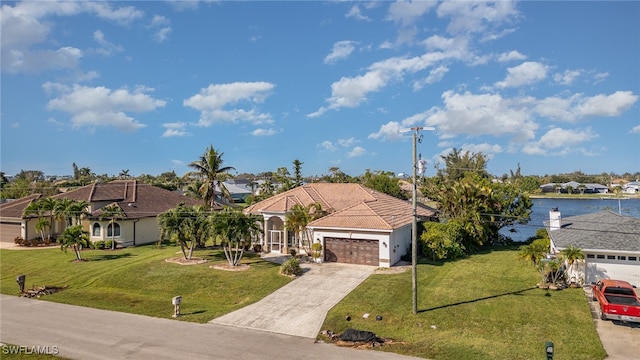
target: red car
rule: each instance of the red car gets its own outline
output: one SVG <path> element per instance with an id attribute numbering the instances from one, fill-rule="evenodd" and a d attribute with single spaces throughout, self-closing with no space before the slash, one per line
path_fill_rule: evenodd
<path id="1" fill-rule="evenodd" d="M 640 300 L 636 294 L 634 287 L 625 281 L 605 279 L 601 280 L 594 284 L 592 289 L 593 293 L 593 301 L 598 301 L 600 308 L 600 318 L 603 320 L 617 320 L 629 322 L 636 322 L 640 323 Z"/>

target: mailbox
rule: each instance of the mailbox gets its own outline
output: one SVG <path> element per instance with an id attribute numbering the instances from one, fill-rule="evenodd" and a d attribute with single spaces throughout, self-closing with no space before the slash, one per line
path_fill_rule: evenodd
<path id="1" fill-rule="evenodd" d="M 26 275 L 22 274 L 23 275 L 19 275 L 16 277 L 16 281 L 18 284 L 20 289 L 20 293 L 23 293 L 24 291 Z"/>
<path id="2" fill-rule="evenodd" d="M 174 314 L 171 316 L 175 318 L 176 318 L 180 316 L 180 306 L 182 297 L 180 296 L 176 296 L 172 298 L 172 303 L 174 306 Z"/>
<path id="3" fill-rule="evenodd" d="M 181 303 L 181 298 L 182 300 L 181 296 L 176 296 L 172 298 L 172 304 L 175 305 L 180 305 Z"/>

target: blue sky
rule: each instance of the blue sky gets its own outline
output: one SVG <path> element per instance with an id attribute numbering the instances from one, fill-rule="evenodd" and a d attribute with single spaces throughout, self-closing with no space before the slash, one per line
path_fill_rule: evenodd
<path id="1" fill-rule="evenodd" d="M 367 169 L 411 173 L 412 160 L 411 133 L 398 132 L 409 127 L 434 127 L 435 131 L 424 131 L 417 150 L 428 163 L 426 175 L 434 175 L 434 164 L 453 148 L 488 154 L 488 171 L 499 176 L 520 166 L 523 174 L 553 174 L 580 170 L 588 174 L 640 172 L 640 2 L 507 1 L 289 2 L 188 2 L 184 1 L 78 2 L 1 2 L 1 171 L 11 175 L 23 170 L 41 170 L 50 175 L 72 174 L 72 162 L 97 174 L 115 175 L 126 169 L 130 175 L 159 174 L 171 170 L 182 176 L 209 145 L 224 153 L 225 165 L 234 166 L 238 173 L 258 173 L 291 166 L 294 159 L 302 160 L 304 176 L 328 174 L 333 166 L 354 177 Z"/>

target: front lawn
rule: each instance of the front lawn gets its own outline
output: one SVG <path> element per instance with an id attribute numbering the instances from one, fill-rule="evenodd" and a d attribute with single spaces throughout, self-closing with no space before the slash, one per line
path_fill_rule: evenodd
<path id="1" fill-rule="evenodd" d="M 114 250 L 90 250 L 81 252 L 85 262 L 75 262 L 73 251 L 65 253 L 58 248 L 26 250 L 0 250 L 0 293 L 12 295 L 19 295 L 16 275 L 26 274 L 26 288 L 41 286 L 69 287 L 57 293 L 43 296 L 41 300 L 165 318 L 170 318 L 173 313 L 172 297 L 182 295 L 181 320 L 203 323 L 257 301 L 289 282 L 290 278 L 278 274 L 279 265 L 262 260 L 256 253 L 246 252 L 241 263 L 250 265 L 250 269 L 245 271 L 226 271 L 209 268 L 213 264 L 226 262 L 221 250 L 196 250 L 193 257 L 207 258 L 209 262 L 197 265 L 182 265 L 166 262 L 165 259 L 180 256 L 178 246 L 168 246 L 158 249 L 151 245 Z"/>
<path id="2" fill-rule="evenodd" d="M 378 274 L 370 277 L 329 312 L 322 328 L 339 334 L 348 328 L 371 331 L 379 337 L 392 339 L 400 343 L 383 345 L 380 350 L 433 359 L 544 359 L 545 340 L 555 344 L 555 359 L 603 359 L 606 355 L 594 326 L 588 304 L 582 289 L 567 289 L 559 291 L 546 291 L 534 287 L 540 277 L 533 268 L 518 260 L 518 252 L 514 250 L 502 250 L 472 256 L 466 259 L 440 264 L 418 264 L 418 315 L 412 315 L 411 271 L 399 274 Z M 382 316 L 382 321 L 376 321 L 377 314 Z M 366 313 L 371 315 L 366 319 L 362 317 Z"/>

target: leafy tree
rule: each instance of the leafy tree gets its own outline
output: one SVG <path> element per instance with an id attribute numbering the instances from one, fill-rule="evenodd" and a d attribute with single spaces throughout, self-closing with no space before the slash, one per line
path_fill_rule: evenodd
<path id="1" fill-rule="evenodd" d="M 377 171 L 371 172 L 368 168 L 362 178 L 362 184 L 367 187 L 387 194 L 406 201 L 409 198 L 405 190 L 400 187 L 399 181 L 392 172 Z"/>
<path id="2" fill-rule="evenodd" d="M 192 207 L 188 206 L 181 202 L 177 207 L 168 210 L 158 215 L 158 223 L 160 231 L 160 238 L 164 240 L 165 236 L 173 236 L 180 246 L 184 259 L 191 260 L 197 240 L 194 234 L 198 225 L 196 223 L 198 220 L 197 211 Z M 187 247 L 189 250 L 188 255 L 186 251 Z"/>
<path id="3" fill-rule="evenodd" d="M 290 178 L 290 174 L 287 168 L 285 167 L 279 167 L 273 175 L 274 180 L 278 183 L 280 184 L 280 191 L 278 192 L 284 192 L 289 190 L 293 188 L 294 187 L 294 183 L 292 182 Z"/>
<path id="4" fill-rule="evenodd" d="M 89 236 L 88 232 L 84 231 L 81 225 L 75 225 L 66 228 L 58 239 L 61 246 L 61 250 L 66 252 L 69 247 L 73 248 L 76 256 L 76 260 L 80 261 L 82 260 L 80 252 L 83 247 L 89 247 Z"/>
<path id="5" fill-rule="evenodd" d="M 220 190 L 222 199 L 226 199 L 229 203 L 233 203 L 233 198 L 223 182 L 230 177 L 229 172 L 236 169 L 230 166 L 223 166 L 224 162 L 222 158 L 224 154 L 216 151 L 211 144 L 197 161 L 191 162 L 188 166 L 195 170 L 187 175 L 204 180 L 199 190 L 206 205 L 211 208 L 215 207 L 216 187 Z"/>
<path id="6" fill-rule="evenodd" d="M 311 222 L 325 215 L 326 213 L 322 208 L 321 203 L 314 203 L 305 207 L 304 205 L 298 204 L 293 205 L 290 211 L 285 215 L 285 227 L 296 234 L 300 244 L 307 254 L 311 254 L 312 250 L 311 248 L 313 241 L 311 230 L 306 227 Z"/>
<path id="7" fill-rule="evenodd" d="M 441 157 L 445 164 L 445 168 L 443 169 L 438 168 L 437 173 L 438 177 L 454 181 L 462 179 L 467 172 L 475 173 L 483 178 L 489 178 L 489 174 L 486 170 L 487 160 L 487 156 L 480 152 L 478 153 L 472 153 L 468 151 L 463 152 L 455 148 L 449 154 L 441 156 Z"/>
<path id="8" fill-rule="evenodd" d="M 293 160 L 294 172 L 293 187 L 298 187 L 302 185 L 303 185 L 303 181 L 301 169 L 303 164 L 304 163 L 297 159 Z"/>
<path id="9" fill-rule="evenodd" d="M 422 250 L 425 257 L 430 256 L 433 260 L 448 259 L 454 259 L 462 257 L 466 254 L 466 249 L 463 244 L 465 236 L 464 228 L 462 224 L 455 220 L 453 220 L 445 223 L 433 222 L 428 222 L 424 223 L 425 227 L 425 231 L 421 234 L 421 240 L 423 244 Z"/>
<path id="10" fill-rule="evenodd" d="M 223 250 L 226 258 L 230 266 L 238 266 L 243 256 L 245 246 L 250 244 L 251 238 L 260 234 L 261 230 L 260 222 L 260 218 L 254 215 L 247 215 L 238 210 L 227 209 L 223 211 L 214 213 L 210 217 L 214 233 L 224 239 L 223 244 Z"/>
<path id="11" fill-rule="evenodd" d="M 522 178 L 521 178 L 519 182 L 517 183 L 516 184 L 520 191 L 525 192 L 531 194 L 537 192 L 539 192 L 541 183 L 540 182 L 537 176 L 526 176 Z"/>
<path id="12" fill-rule="evenodd" d="M 116 246 L 115 237 L 115 221 L 118 219 L 122 219 L 126 217 L 126 215 L 122 208 L 116 203 L 111 204 L 107 205 L 100 209 L 100 213 L 99 218 L 101 221 L 105 219 L 109 219 L 109 226 L 111 229 L 112 240 L 111 242 L 112 246 L 112 250 L 114 250 Z"/>

